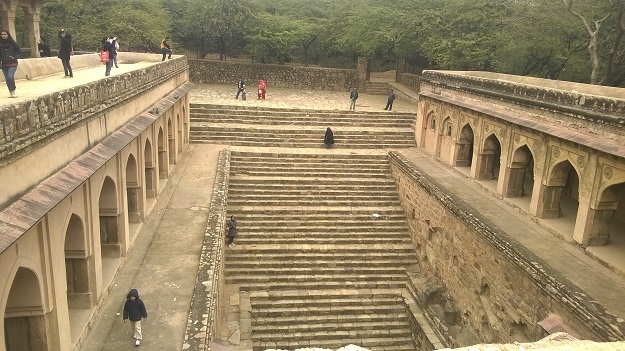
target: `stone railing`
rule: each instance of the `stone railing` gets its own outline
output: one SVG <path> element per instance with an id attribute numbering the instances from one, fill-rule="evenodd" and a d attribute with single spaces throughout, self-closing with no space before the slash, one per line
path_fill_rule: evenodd
<path id="1" fill-rule="evenodd" d="M 0 166 L 6 164 L 13 157 L 19 157 L 20 151 L 27 149 L 36 143 L 41 142 L 50 136 L 68 130 L 72 125 L 86 121 L 111 107 L 132 99 L 144 92 L 184 72 L 188 68 L 186 59 L 182 57 L 123 74 L 101 79 L 82 85 L 44 95 L 34 99 L 16 103 L 0 108 Z"/>
<path id="2" fill-rule="evenodd" d="M 413 91 L 418 93 L 420 88 L 420 77 L 421 76 L 412 74 L 404 73 L 400 73 L 399 76 L 398 83 L 400 83 L 409 87 Z"/>
<path id="3" fill-rule="evenodd" d="M 227 62 L 204 60 L 188 60 L 189 66 L 190 80 L 195 83 L 209 83 L 232 84 L 233 90 L 236 90 L 236 84 L 242 76 L 247 83 L 247 92 L 255 92 L 261 79 L 265 80 L 268 86 L 301 89 L 330 90 L 348 90 L 352 87 L 357 87 L 361 86 L 357 70 L 290 66 L 270 64 L 256 64 L 237 62 Z"/>
<path id="4" fill-rule="evenodd" d="M 226 320 L 219 307 L 221 299 L 226 298 L 225 291 L 224 261 L 225 230 L 228 188 L 230 168 L 230 149 L 224 149 L 219 153 L 218 167 L 212 193 L 211 201 L 195 286 L 192 298 L 182 350 L 195 351 L 202 351 L 209 350 L 211 340 L 216 334 L 217 322 Z"/>
<path id="5" fill-rule="evenodd" d="M 464 90 L 476 95 L 489 96 L 497 100 L 502 100 L 517 104 L 536 107 L 543 109 L 559 111 L 563 113 L 596 122 L 619 127 L 625 126 L 625 95 L 622 88 L 604 87 L 578 83 L 554 81 L 529 77 L 523 77 L 485 72 L 426 71 L 421 76 L 421 81 L 451 89 Z"/>

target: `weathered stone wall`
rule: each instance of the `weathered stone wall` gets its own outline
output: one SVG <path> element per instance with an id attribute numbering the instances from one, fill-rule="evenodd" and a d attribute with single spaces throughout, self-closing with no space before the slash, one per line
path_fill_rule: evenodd
<path id="1" fill-rule="evenodd" d="M 607 341 L 622 340 L 621 334 L 614 331 L 624 327 L 615 318 L 585 298 L 583 293 L 560 277 L 557 273 L 545 270 L 540 264 L 540 260 L 521 246 L 506 240 L 506 234 L 498 230 L 486 220 L 472 211 L 471 207 L 441 190 L 433 179 L 422 173 L 400 154 L 390 151 L 392 174 L 396 181 L 402 204 L 407 214 L 411 235 L 416 246 L 419 259 L 424 273 L 441 279 L 454 302 L 462 311 L 462 320 L 480 333 L 480 339 L 495 343 L 538 340 L 546 334 L 538 323 L 550 314 L 556 314 L 582 338 Z"/>
<path id="2" fill-rule="evenodd" d="M 362 83 L 359 78 L 357 70 L 321 68 L 317 67 L 305 67 L 268 64 L 257 64 L 237 62 L 228 62 L 205 60 L 189 60 L 190 80 L 195 83 L 209 83 L 232 84 L 233 92 L 236 92 L 236 84 L 242 76 L 246 82 L 248 93 L 255 94 L 260 79 L 264 79 L 269 88 L 274 87 L 281 87 L 298 89 L 333 90 L 341 91 L 348 90 L 352 87 L 359 87 Z"/>
<path id="3" fill-rule="evenodd" d="M 421 80 L 420 92 L 434 93 L 467 101 L 478 101 L 481 106 L 499 105 L 511 108 L 521 108 L 537 121 L 560 126 L 586 134 L 618 141 L 625 141 L 625 99 L 622 88 L 600 87 L 577 83 L 553 81 L 542 79 L 481 72 L 424 71 Z"/>
<path id="4" fill-rule="evenodd" d="M 404 73 L 400 73 L 398 83 L 401 83 L 407 86 L 412 90 L 416 92 L 419 92 L 420 86 L 420 76 L 412 74 Z"/>

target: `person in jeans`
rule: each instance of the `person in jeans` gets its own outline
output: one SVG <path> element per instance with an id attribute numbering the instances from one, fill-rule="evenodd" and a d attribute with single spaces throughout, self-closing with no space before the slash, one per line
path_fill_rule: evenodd
<path id="1" fill-rule="evenodd" d="M 392 109 L 393 103 L 396 96 L 393 90 L 394 89 L 390 89 L 388 96 L 387 103 L 385 109 L 391 111 Z"/>
<path id="2" fill-rule="evenodd" d="M 115 52 L 115 44 L 113 39 L 114 38 L 110 36 L 108 37 L 104 37 L 103 40 L 102 51 L 108 51 L 109 53 L 109 60 L 105 62 L 106 67 L 105 72 L 105 76 L 110 76 L 111 69 L 113 64 L 113 62 L 112 58 Z"/>
<path id="3" fill-rule="evenodd" d="M 7 30 L 0 30 L 0 58 L 2 65 L 2 69 L 5 79 L 6 84 L 10 93 L 9 97 L 14 98 L 16 97 L 16 88 L 14 76 L 18 65 L 18 60 L 22 51 Z"/>
<path id="4" fill-rule="evenodd" d="M 172 51 L 168 42 L 166 41 L 170 39 L 167 35 L 162 41 L 161 44 L 162 57 L 162 61 L 165 61 L 166 56 L 169 56 L 166 58 L 171 59 L 172 53 Z"/>
<path id="5" fill-rule="evenodd" d="M 351 99 L 350 108 L 350 112 L 351 110 L 355 111 L 356 103 L 357 98 L 358 100 L 358 95 L 357 88 L 353 88 L 353 90 L 350 94 L 350 101 Z"/>
<path id="6" fill-rule="evenodd" d="M 72 39 L 70 33 L 66 33 L 64 29 L 61 29 L 58 33 L 58 37 L 60 41 L 60 44 L 58 58 L 60 58 L 62 62 L 65 74 L 64 78 L 73 78 L 73 74 L 72 69 L 70 63 L 70 56 L 73 50 L 72 45 Z"/>

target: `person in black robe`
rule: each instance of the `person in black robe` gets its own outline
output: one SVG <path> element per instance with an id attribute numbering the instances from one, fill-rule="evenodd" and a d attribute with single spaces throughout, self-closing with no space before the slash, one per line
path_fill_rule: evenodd
<path id="1" fill-rule="evenodd" d="M 334 140 L 333 133 L 330 127 L 328 127 L 325 133 L 324 139 L 324 143 L 326 147 L 327 148 L 331 148 L 333 145 L 334 144 Z"/>

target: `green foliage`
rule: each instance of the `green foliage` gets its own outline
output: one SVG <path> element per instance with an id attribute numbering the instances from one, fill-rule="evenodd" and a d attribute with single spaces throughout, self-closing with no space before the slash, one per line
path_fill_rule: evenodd
<path id="1" fill-rule="evenodd" d="M 98 51 L 101 45 L 102 38 L 109 35 L 117 36 L 122 50 L 127 50 L 131 48 L 138 48 L 156 51 L 160 48 L 160 40 L 170 31 L 168 16 L 160 4 L 154 0 L 105 0 L 96 2 L 84 0 L 70 0 L 45 2 L 42 9 L 41 30 L 42 36 L 46 38 L 51 47 L 58 47 L 57 33 L 62 28 L 71 33 L 75 51 Z"/>

